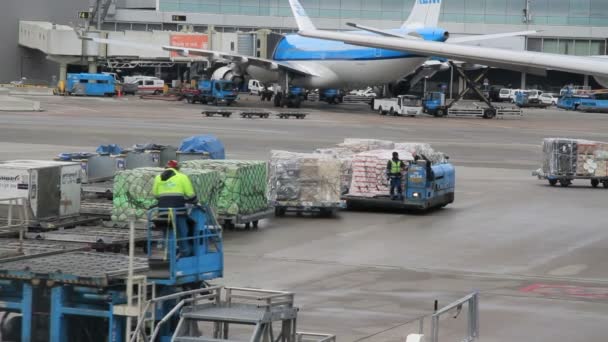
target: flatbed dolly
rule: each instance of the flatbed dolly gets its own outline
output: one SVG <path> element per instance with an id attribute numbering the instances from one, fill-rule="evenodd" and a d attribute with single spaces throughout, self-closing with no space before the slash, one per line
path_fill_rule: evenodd
<path id="1" fill-rule="evenodd" d="M 308 114 L 309 113 L 295 112 L 279 112 L 281 113 L 277 113 L 276 116 L 281 119 L 288 119 L 294 117 L 292 118 L 301 119 L 305 119 L 305 118 Z"/>
<path id="2" fill-rule="evenodd" d="M 269 118 L 271 113 L 270 112 L 258 111 L 242 111 L 239 115 L 243 118 L 248 118 L 250 119 L 255 117 L 260 118 L 266 119 Z"/>
<path id="3" fill-rule="evenodd" d="M 0 262 L 4 262 L 13 260 L 24 259 L 30 257 L 37 257 L 76 251 L 88 250 L 90 248 L 88 244 L 82 243 L 55 241 L 9 238 L 7 239 L 0 239 Z"/>
<path id="4" fill-rule="evenodd" d="M 227 118 L 229 118 L 233 113 L 232 111 L 224 110 L 206 110 L 202 112 L 202 116 L 203 115 L 207 117 L 219 116 Z"/>
<path id="5" fill-rule="evenodd" d="M 562 187 L 567 187 L 571 186 L 574 180 L 588 180 L 593 188 L 597 188 L 601 183 L 604 188 L 608 189 L 608 177 L 601 177 L 583 176 L 572 174 L 566 174 L 552 175 L 546 174 L 540 169 L 533 172 L 532 175 L 537 177 L 540 180 L 547 180 L 550 186 L 555 186 L 559 184 Z"/>
<path id="6" fill-rule="evenodd" d="M 245 230 L 250 228 L 257 229 L 259 225 L 260 220 L 269 218 L 273 216 L 274 212 L 274 208 L 267 208 L 267 209 L 254 213 L 246 215 L 236 215 L 232 216 L 224 215 L 218 215 L 217 220 L 220 225 L 226 229 L 230 230 L 236 228 L 237 225 L 244 225 Z"/>
<path id="7" fill-rule="evenodd" d="M 308 204 L 283 202 L 274 202 L 275 216 L 279 217 L 283 217 L 288 213 L 295 213 L 299 216 L 305 214 L 318 215 L 322 217 L 332 217 L 336 215 L 339 209 L 345 208 L 345 202 L 327 203 L 312 203 Z"/>

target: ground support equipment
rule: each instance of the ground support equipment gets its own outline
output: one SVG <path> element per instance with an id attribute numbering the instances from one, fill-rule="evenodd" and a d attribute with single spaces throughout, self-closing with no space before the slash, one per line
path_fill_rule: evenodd
<path id="1" fill-rule="evenodd" d="M 118 252 L 127 246 L 129 242 L 129 230 L 121 228 L 108 228 L 101 226 L 85 226 L 75 228 L 44 232 L 31 232 L 25 233 L 26 238 L 30 239 L 52 241 L 59 241 L 81 243 L 85 243 L 93 249 L 100 251 L 112 250 Z M 145 246 L 145 242 L 148 238 L 148 234 L 147 230 L 135 230 L 134 241 L 143 247 Z M 163 235 L 159 232 L 154 232 L 152 237 L 158 239 Z"/>
<path id="2" fill-rule="evenodd" d="M 220 116 L 225 118 L 229 118 L 233 113 L 232 111 L 222 110 L 206 110 L 202 112 L 202 116 L 203 115 L 207 117 Z"/>
<path id="3" fill-rule="evenodd" d="M 112 201 L 105 200 L 82 200 L 81 203 L 80 213 L 83 215 L 93 216 L 97 216 L 106 221 L 111 219 L 113 205 Z"/>
<path id="4" fill-rule="evenodd" d="M 579 176 L 572 174 L 560 174 L 552 175 L 542 172 L 542 170 L 537 170 L 532 173 L 533 176 L 535 176 L 540 180 L 547 180 L 550 186 L 555 186 L 559 184 L 562 187 L 568 187 L 572 185 L 574 180 L 588 180 L 593 188 L 597 188 L 600 184 L 606 189 L 608 189 L 608 177 Z"/>
<path id="5" fill-rule="evenodd" d="M 259 118 L 263 118 L 265 119 L 269 118 L 271 113 L 270 112 L 258 111 L 241 111 L 239 115 L 243 118 L 248 118 L 250 119 L 255 117 Z"/>
<path id="6" fill-rule="evenodd" d="M 56 241 L 39 240 L 31 239 L 25 239 L 9 238 L 0 240 L 0 262 L 3 262 L 31 257 L 37 257 L 76 251 L 85 250 L 89 250 L 89 245 L 85 243 L 80 243 Z"/>
<path id="7" fill-rule="evenodd" d="M 234 229 L 238 225 L 244 225 L 245 230 L 250 228 L 257 229 L 259 224 L 259 220 L 266 219 L 272 217 L 274 213 L 274 209 L 269 208 L 255 213 L 244 215 L 240 215 L 242 214 L 231 216 L 219 215 L 217 218 L 218 223 L 225 229 Z"/>
<path id="8" fill-rule="evenodd" d="M 304 214 L 318 215 L 322 217 L 331 217 L 335 216 L 339 209 L 345 208 L 345 202 L 325 203 L 302 203 L 280 202 L 274 202 L 275 216 L 279 217 L 283 217 L 288 213 L 296 213 L 296 215 L 300 216 Z"/>
<path id="9" fill-rule="evenodd" d="M 103 197 L 109 200 L 113 199 L 113 195 L 114 181 L 112 180 L 108 180 L 106 181 L 98 182 L 83 184 L 82 187 L 82 191 L 85 195 L 88 194 L 94 195 L 98 197 Z"/>
<path id="10" fill-rule="evenodd" d="M 308 115 L 307 113 L 297 112 L 279 112 L 281 113 L 277 113 L 276 116 L 281 119 L 291 119 L 289 118 L 303 119 Z"/>

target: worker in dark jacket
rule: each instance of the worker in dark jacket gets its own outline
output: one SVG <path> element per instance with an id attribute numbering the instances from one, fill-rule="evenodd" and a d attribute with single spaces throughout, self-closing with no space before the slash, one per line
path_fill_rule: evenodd
<path id="1" fill-rule="evenodd" d="M 388 161 L 387 166 L 387 175 L 390 181 L 390 195 L 392 200 L 403 199 L 403 190 L 401 185 L 402 181 L 402 174 L 406 169 L 406 164 L 400 160 L 397 152 L 393 152 L 392 159 Z"/>
<path id="2" fill-rule="evenodd" d="M 171 159 L 167 164 L 165 169 L 162 174 L 156 176 L 153 187 L 153 194 L 158 201 L 158 207 L 162 209 L 183 209 L 188 204 L 197 204 L 197 198 L 190 180 L 187 175 L 179 172 L 179 165 L 177 161 Z M 191 253 L 191 246 L 190 241 L 180 240 L 188 237 L 188 227 L 180 225 L 176 237 L 181 256 L 189 256 Z M 189 218 L 188 223 L 191 227 L 193 223 Z"/>

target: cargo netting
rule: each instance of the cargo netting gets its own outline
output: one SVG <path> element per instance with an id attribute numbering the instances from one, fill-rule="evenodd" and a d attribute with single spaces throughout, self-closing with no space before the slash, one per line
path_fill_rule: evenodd
<path id="1" fill-rule="evenodd" d="M 133 211 L 136 220 L 145 220 L 148 209 L 156 206 L 157 202 L 152 193 L 154 181 L 155 177 L 163 172 L 163 168 L 140 168 L 131 170 L 121 171 L 115 175 L 113 199 L 112 220 L 119 222 L 125 222 L 129 220 L 131 211 Z M 216 208 L 220 190 L 222 189 L 222 178 L 219 172 L 211 170 L 203 170 L 183 168 L 180 171 L 189 177 L 191 181 L 199 202 L 208 205 L 213 208 Z"/>
<path id="2" fill-rule="evenodd" d="M 183 162 L 181 166 L 199 170 L 212 170 L 216 171 L 220 174 L 222 185 L 218 195 L 216 206 L 216 214 L 224 216 L 247 215 L 262 211 L 268 209 L 267 188 L 267 163 L 263 161 L 218 160 L 217 160 L 194 160 Z"/>

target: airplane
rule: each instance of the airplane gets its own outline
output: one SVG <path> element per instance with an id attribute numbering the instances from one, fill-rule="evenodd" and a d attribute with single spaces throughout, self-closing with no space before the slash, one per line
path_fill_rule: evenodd
<path id="1" fill-rule="evenodd" d="M 527 51 L 513 51 L 502 49 L 475 46 L 451 44 L 450 40 L 432 39 L 416 39 L 401 32 L 402 36 L 371 27 L 363 28 L 369 32 L 376 32 L 381 35 L 373 36 L 351 32 L 342 32 L 318 30 L 313 24 L 298 0 L 290 0 L 290 4 L 299 29 L 298 35 L 304 37 L 328 40 L 366 47 L 406 53 L 422 57 L 443 58 L 493 67 L 525 72 L 537 75 L 546 76 L 548 70 L 562 71 L 593 76 L 598 83 L 604 87 L 608 87 L 608 56 L 573 56 Z M 416 6 L 440 7 L 442 0 L 416 0 Z"/>
<path id="2" fill-rule="evenodd" d="M 278 44 L 271 59 L 261 58 L 209 50 L 171 46 L 152 46 L 130 41 L 121 41 L 89 37 L 80 37 L 97 43 L 123 45 L 148 49 L 153 48 L 175 52 L 184 57 L 193 55 L 206 57 L 211 63 L 228 63 L 228 66 L 217 68 L 211 79 L 242 79 L 247 75 L 265 84 L 278 83 L 281 94 L 274 99 L 276 106 L 299 107 L 300 101 L 289 95 L 289 86 L 311 89 L 354 88 L 390 84 L 396 84 L 406 79 L 408 83 L 414 84 L 440 70 L 446 70 L 451 66 L 444 60 L 431 59 L 425 56 L 404 51 L 357 46 L 329 40 L 303 37 L 297 34 L 283 36 Z M 452 44 L 534 34 L 538 31 L 523 31 L 455 38 L 451 38 L 449 32 L 438 27 L 441 4 L 441 0 L 417 0 L 409 17 L 399 29 L 381 30 L 355 24 L 350 24 L 355 30 L 350 33 L 375 39 L 385 36 L 408 41 L 426 41 Z M 289 0 L 300 28 L 309 31 L 315 30 L 299 1 Z"/>

